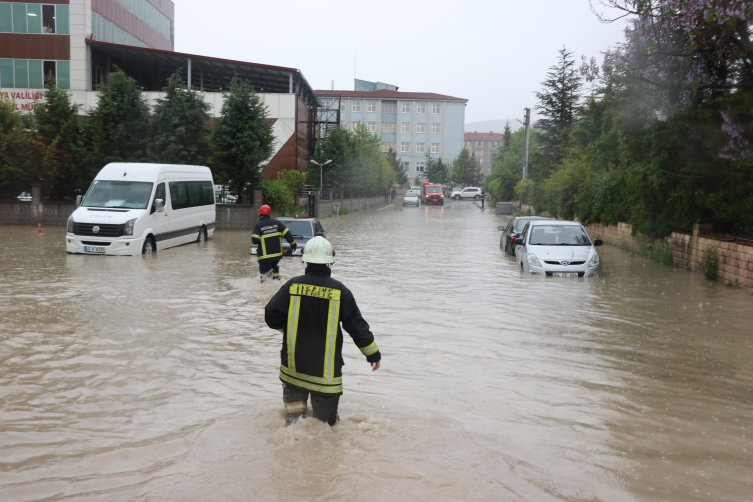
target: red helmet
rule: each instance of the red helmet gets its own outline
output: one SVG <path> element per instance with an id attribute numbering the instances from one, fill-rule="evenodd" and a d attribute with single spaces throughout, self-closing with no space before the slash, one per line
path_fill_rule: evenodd
<path id="1" fill-rule="evenodd" d="M 259 215 L 264 215 L 271 216 L 271 210 L 270 206 L 265 204 L 266 205 L 262 205 L 259 210 Z"/>

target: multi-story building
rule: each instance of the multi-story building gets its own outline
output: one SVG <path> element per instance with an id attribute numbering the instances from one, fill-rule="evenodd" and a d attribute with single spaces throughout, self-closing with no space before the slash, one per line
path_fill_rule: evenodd
<path id="1" fill-rule="evenodd" d="M 366 91 L 316 90 L 316 94 L 325 107 L 329 106 L 339 97 L 340 101 L 340 121 L 342 127 L 353 129 L 363 123 L 371 132 L 379 134 L 382 142 L 382 151 L 386 152 L 391 148 L 396 151 L 410 180 L 414 180 L 417 173 L 425 171 L 427 156 L 450 162 L 455 159 L 463 148 L 463 141 L 466 99 L 432 93 L 405 92 L 389 89 Z"/>
<path id="2" fill-rule="evenodd" d="M 503 134 L 491 132 L 487 133 L 480 133 L 475 131 L 471 133 L 465 133 L 464 137 L 465 141 L 464 147 L 470 152 L 471 156 L 475 157 L 481 167 L 483 174 L 487 176 L 491 174 L 492 161 L 498 150 L 501 146 L 504 138 Z"/>
<path id="3" fill-rule="evenodd" d="M 270 174 L 283 169 L 307 170 L 313 130 L 310 118 L 318 103 L 311 87 L 298 69 L 213 58 L 173 52 L 175 35 L 174 4 L 172 0 L 46 0 L 41 3 L 32 3 L 16 0 L 0 0 L 0 97 L 11 100 L 19 111 L 29 111 L 43 96 L 44 83 L 51 75 L 59 88 L 69 89 L 72 102 L 82 105 L 81 112 L 85 115 L 97 102 L 96 87 L 105 80 L 115 65 L 137 81 L 152 105 L 163 95 L 161 91 L 170 75 L 181 68 L 188 87 L 202 93 L 213 117 L 220 117 L 224 91 L 228 90 L 231 79 L 236 75 L 249 81 L 267 104 L 276 139 L 274 154 L 266 173 Z"/>

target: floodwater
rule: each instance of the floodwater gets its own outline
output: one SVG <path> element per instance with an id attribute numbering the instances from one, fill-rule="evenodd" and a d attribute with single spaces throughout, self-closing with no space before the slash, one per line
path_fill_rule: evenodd
<path id="1" fill-rule="evenodd" d="M 278 374 L 281 335 L 264 325 L 263 308 L 280 284 L 258 284 L 258 271 L 247 253 L 251 232 L 218 232 L 207 243 L 186 245 L 145 257 L 79 256 L 64 253 L 64 228 L 47 228 L 41 237 L 30 227 L 2 227 L 0 246 L 0 501 L 185 501 L 308 500 L 331 501 L 410 500 L 546 501 L 550 500 L 661 501 L 753 500 L 753 299 L 748 292 L 705 282 L 699 275 L 661 266 L 609 246 L 600 247 L 604 276 L 585 280 L 523 276 L 498 248 L 500 216 L 478 210 L 472 202 L 452 202 L 443 207 L 375 211 L 322 220 L 338 255 L 332 273 L 353 291 L 383 353 L 382 368 L 374 373 L 346 335 L 341 422 L 332 428 L 311 418 L 285 428 Z M 285 258 L 281 270 L 286 277 L 303 273 L 301 261 Z"/>

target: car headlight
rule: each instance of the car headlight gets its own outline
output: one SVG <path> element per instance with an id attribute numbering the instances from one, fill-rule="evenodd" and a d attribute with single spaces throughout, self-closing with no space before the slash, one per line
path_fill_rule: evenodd
<path id="1" fill-rule="evenodd" d="M 529 265 L 535 266 L 537 267 L 541 267 L 541 264 L 538 258 L 533 252 L 529 251 L 528 250 L 527 257 L 527 258 Z"/>
<path id="2" fill-rule="evenodd" d="M 593 267 L 597 267 L 600 263 L 600 259 L 598 253 L 599 252 L 595 252 L 591 259 L 589 263 L 589 268 Z"/>
<path id="3" fill-rule="evenodd" d="M 134 225 L 136 220 L 135 218 L 130 220 L 125 223 L 124 231 L 124 235 L 133 235 Z"/>
<path id="4" fill-rule="evenodd" d="M 68 220 L 67 221 L 67 232 L 70 233 L 74 233 L 74 222 L 72 216 L 69 216 Z"/>

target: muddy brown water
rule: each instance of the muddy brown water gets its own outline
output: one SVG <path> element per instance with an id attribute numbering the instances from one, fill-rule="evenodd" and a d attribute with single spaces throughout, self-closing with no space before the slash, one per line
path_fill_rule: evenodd
<path id="1" fill-rule="evenodd" d="M 63 246 L 64 230 L 4 226 L 0 243 L 0 500 L 150 501 L 333 500 L 502 500 L 525 501 L 568 500 L 753 500 L 753 300 L 749 293 L 706 282 L 699 275 L 661 266 L 606 245 L 599 250 L 604 263 L 603 278 L 562 280 L 520 275 L 514 263 L 499 252 L 497 226 L 504 220 L 465 201 L 446 206 L 360 213 L 322 221 L 338 253 L 333 275 L 352 289 L 383 353 L 382 369 L 374 373 L 346 336 L 341 422 L 333 428 L 311 419 L 285 429 L 278 372 L 281 335 L 265 326 L 262 309 L 279 284 L 259 284 L 256 266 L 247 254 L 250 232 L 218 231 L 212 239 L 138 258 L 66 255 Z M 304 271 L 300 261 L 285 258 L 281 271 L 288 277 Z"/>

